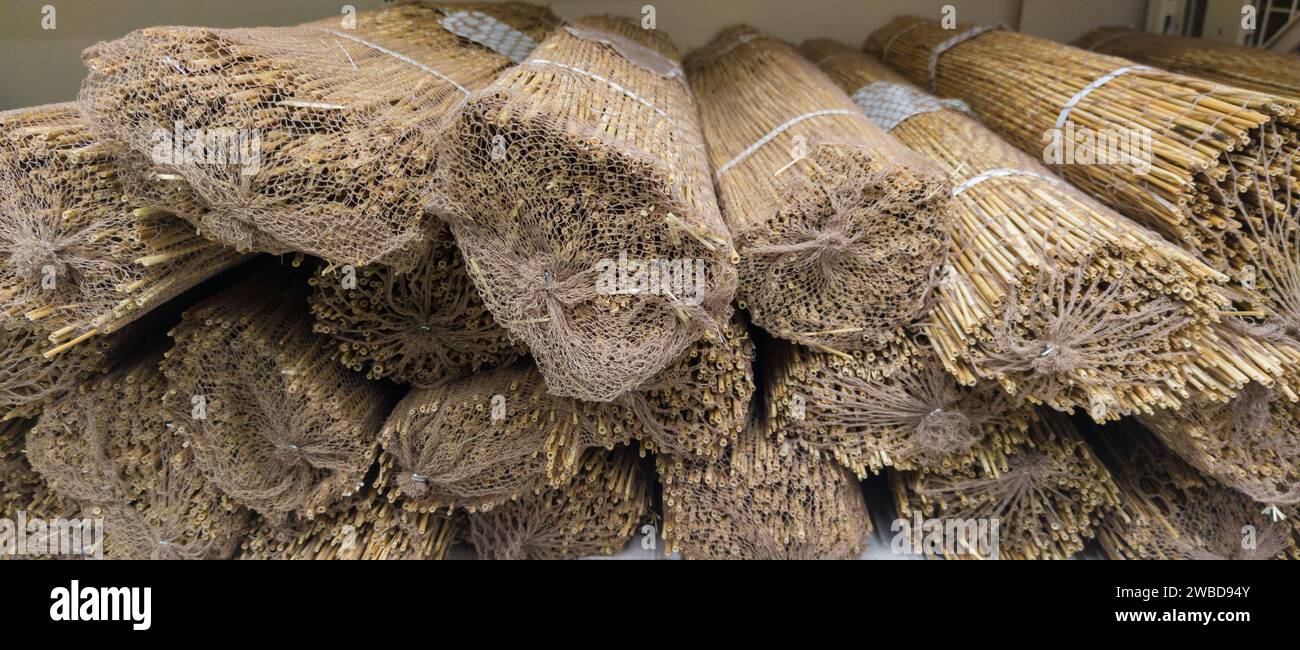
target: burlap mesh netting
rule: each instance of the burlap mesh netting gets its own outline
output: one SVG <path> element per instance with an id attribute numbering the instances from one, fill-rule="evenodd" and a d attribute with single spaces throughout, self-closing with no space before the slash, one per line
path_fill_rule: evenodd
<path id="1" fill-rule="evenodd" d="M 525 61 L 473 96 L 440 143 L 434 209 L 450 223 L 473 280 L 496 319 L 527 344 L 554 394 L 596 401 L 609 401 L 652 378 L 705 332 L 726 324 L 736 283 L 731 237 L 718 211 L 693 99 L 678 67 L 676 51 L 664 36 L 621 19 L 592 17 L 557 30 Z"/>
<path id="2" fill-rule="evenodd" d="M 999 539 L 996 556 L 1001 559 L 1065 559 L 1082 549 L 1086 539 L 1094 537 L 1101 522 L 1119 503 L 1118 490 L 1112 478 L 1064 415 L 1048 410 L 1039 410 L 1037 419 L 1030 425 L 1027 443 L 1003 447 L 982 443 L 972 454 L 972 461 L 950 468 L 929 468 L 918 471 L 890 473 L 899 516 L 910 519 L 917 510 L 927 518 L 998 521 Z"/>
<path id="3" fill-rule="evenodd" d="M 1247 497 L 1201 474 L 1162 446 L 1154 436 L 1135 425 L 1100 430 L 1093 446 L 1101 460 L 1109 467 L 1119 489 L 1120 506 L 1102 522 L 1097 538 L 1103 550 L 1111 559 L 1270 559 L 1298 552 L 1288 523 L 1273 521 L 1261 511 L 1260 505 Z"/>
<path id="4" fill-rule="evenodd" d="M 288 515 L 309 518 L 322 513 L 359 489 L 376 453 L 378 431 L 391 403 L 387 388 L 345 368 L 334 359 L 332 342 L 313 331 L 306 298 L 309 289 L 304 273 L 279 268 L 268 262 L 255 274 L 186 311 L 181 323 L 170 332 L 175 344 L 161 365 L 170 385 L 164 401 L 178 431 L 187 440 L 204 475 L 234 500 L 278 522 Z"/>
<path id="5" fill-rule="evenodd" d="M 1235 86 L 1272 94 L 1300 98 L 1300 73 L 1294 56 L 1260 47 L 1252 47 L 1207 39 L 1148 33 L 1125 27 L 1108 26 L 1095 29 L 1072 43 L 1077 47 Z"/>
<path id="6" fill-rule="evenodd" d="M 689 559 L 855 559 L 867 546 L 871 525 L 861 486 L 854 476 L 831 459 L 790 439 L 780 440 L 772 421 L 765 424 L 754 422 L 721 456 L 710 458 L 661 455 L 656 457 L 663 502 L 663 537 L 667 542 L 665 553 L 679 552 Z"/>
<path id="7" fill-rule="evenodd" d="M 405 497 L 405 507 L 422 512 L 459 508 L 481 511 L 567 483 L 579 469 L 584 450 L 594 448 L 610 449 L 637 439 L 645 449 L 706 456 L 723 453 L 744 427 L 753 390 L 753 346 L 738 318 L 722 328 L 729 340 L 725 346 L 707 334 L 640 390 L 629 393 L 613 403 L 584 402 L 548 394 L 543 376 L 529 360 L 428 388 L 412 390 L 394 409 L 381 434 L 380 487 Z"/>
<path id="8" fill-rule="evenodd" d="M 43 355 L 50 345 L 49 337 L 35 325 L 22 318 L 8 320 L 0 318 L 0 421 L 11 418 L 36 416 L 47 402 L 73 388 L 84 378 L 107 367 L 110 354 L 115 347 L 109 338 L 96 338 L 50 358 Z"/>
<path id="9" fill-rule="evenodd" d="M 961 387 L 925 344 L 908 341 L 905 353 L 893 361 L 880 357 L 848 358 L 781 343 L 765 349 L 767 418 L 779 422 L 778 433 L 831 456 L 862 479 L 889 466 L 902 470 L 926 467 L 948 467 L 961 462 L 974 446 L 988 436 L 998 448 L 1023 441 L 1029 418 L 1024 408 L 1014 405 L 1012 399 L 992 384 L 984 383 L 972 388 Z"/>
<path id="10" fill-rule="evenodd" d="M 90 124 L 121 150 L 124 166 L 137 191 L 186 217 L 207 237 L 242 251 L 307 252 L 337 264 L 362 265 L 382 261 L 408 268 L 421 245 L 422 201 L 434 171 L 434 145 L 453 107 L 513 63 L 509 57 L 442 27 L 450 14 L 472 11 L 504 23 L 536 43 L 555 21 L 547 10 L 517 3 L 470 5 L 405 4 L 286 28 L 218 29 L 182 27 L 148 28 L 88 49 L 82 56 L 90 72 L 79 99 Z M 176 184 L 192 191 L 197 199 L 166 202 Z"/>
<path id="11" fill-rule="evenodd" d="M 232 556 L 240 538 L 251 528 L 251 513 L 231 503 L 199 470 L 190 447 L 176 432 L 162 404 L 167 382 L 156 366 L 161 359 L 161 351 L 144 355 L 107 375 L 94 380 L 48 407 L 27 438 L 27 454 L 30 462 L 56 492 L 79 503 L 81 511 L 104 521 L 105 556 L 111 559 L 224 559 Z"/>
<path id="12" fill-rule="evenodd" d="M 50 354 L 58 353 L 97 334 L 113 332 L 170 299 L 245 258 L 231 250 L 201 239 L 187 223 L 167 212 L 127 203 L 118 181 L 118 164 L 106 145 L 91 134 L 72 102 L 0 113 L 0 312 L 10 317 L 25 316 L 49 334 Z"/>
<path id="13" fill-rule="evenodd" d="M 1296 164 L 1300 100 L 1259 93 L 1156 69 L 1023 34 L 958 25 L 956 31 L 942 29 L 937 21 L 900 17 L 868 38 L 865 46 L 913 81 L 943 96 L 962 98 L 981 120 L 1015 146 L 1056 166 L 1067 181 L 1202 257 L 1213 267 L 1233 276 L 1243 309 L 1293 332 L 1300 323 L 1300 265 L 1296 264 L 1295 199 L 1300 192 L 1300 171 Z"/>
<path id="14" fill-rule="evenodd" d="M 371 379 L 387 379 L 426 387 L 446 378 L 508 364 L 526 352 L 492 317 L 469 278 L 455 242 L 446 234 L 431 238 L 412 270 L 401 274 L 387 266 L 373 265 L 356 269 L 341 269 L 325 266 L 310 281 L 314 288 L 310 301 L 317 331 L 336 340 L 341 362 Z M 446 228 L 441 223 L 429 227 Z"/>
<path id="15" fill-rule="evenodd" d="M 1180 408 L 1193 390 L 1226 401 L 1244 384 L 1243 374 L 1267 380 L 1277 372 L 1278 356 L 1265 344 L 1247 354 L 1224 349 L 1211 325 L 1230 304 L 1221 292 L 1226 277 L 1144 227 L 1119 214 L 1061 180 L 1040 163 L 1012 147 L 953 104 L 929 96 L 874 59 L 830 40 L 804 42 L 801 50 L 853 96 L 872 119 L 881 121 L 899 141 L 936 161 L 956 182 L 951 263 L 938 287 L 927 335 L 950 371 L 965 385 L 982 379 L 999 381 L 1007 390 L 1064 411 L 1083 406 L 1098 422 L 1161 408 Z"/>
<path id="16" fill-rule="evenodd" d="M 935 168 L 904 148 L 863 117 L 846 95 L 785 43 L 744 26 L 728 28 L 687 59 L 688 74 L 699 101 L 701 118 L 721 203 L 741 257 L 739 299 L 757 325 L 781 338 L 837 350 L 870 349 L 891 342 L 891 335 L 921 312 L 929 281 L 946 254 L 950 222 L 948 186 Z"/>
<path id="17" fill-rule="evenodd" d="M 652 503 L 651 479 L 647 476 L 640 455 L 632 448 L 620 447 L 614 450 L 590 450 L 583 458 L 580 470 L 567 484 L 513 500 L 489 511 L 470 514 L 468 518 L 468 539 L 482 559 L 518 559 L 541 560 L 574 559 L 590 555 L 615 553 L 625 546 L 649 515 Z"/>
<path id="18" fill-rule="evenodd" d="M 58 495 L 30 465 L 26 456 L 26 434 L 37 421 L 28 419 L 13 419 L 0 422 L 0 518 L 17 523 L 21 514 L 29 519 L 50 520 L 56 518 L 74 519 L 80 516 L 77 503 Z M 12 550 L 6 545 L 0 545 L 0 560 L 24 558 L 33 559 L 48 559 L 54 556 L 45 554 L 33 555 L 19 553 L 16 544 Z"/>

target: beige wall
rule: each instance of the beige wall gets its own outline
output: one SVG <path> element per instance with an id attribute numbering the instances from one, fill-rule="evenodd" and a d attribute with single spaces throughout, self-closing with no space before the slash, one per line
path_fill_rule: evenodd
<path id="1" fill-rule="evenodd" d="M 98 41 L 116 38 L 136 28 L 159 25 L 202 25 L 219 27 L 293 24 L 339 14 L 343 5 L 350 4 L 362 10 L 383 5 L 380 0 L 59 0 L 0 0 L 0 109 L 74 99 L 84 72 L 79 53 Z M 644 4 L 656 6 L 657 28 L 667 32 L 683 50 L 700 46 L 720 28 L 742 21 L 796 42 L 811 37 L 826 36 L 856 45 L 870 32 L 898 14 L 937 15 L 947 3 L 956 7 L 958 21 L 983 24 L 1000 22 L 1032 33 L 1060 39 L 1072 39 L 1094 26 L 1118 22 L 1140 26 L 1147 0 L 584 0 L 552 0 L 555 12 L 569 19 L 602 12 L 639 17 Z M 55 6 L 57 21 L 55 30 L 42 30 L 42 6 Z"/>

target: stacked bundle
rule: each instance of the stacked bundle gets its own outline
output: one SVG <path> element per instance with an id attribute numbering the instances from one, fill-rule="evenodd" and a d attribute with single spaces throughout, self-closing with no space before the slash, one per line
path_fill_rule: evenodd
<path id="1" fill-rule="evenodd" d="M 1098 533 L 1098 539 L 1107 555 L 1114 559 L 1267 559 L 1280 556 L 1290 548 L 1294 554 L 1298 549 L 1287 524 L 1273 521 L 1260 512 L 1259 504 L 1211 479 L 1207 478 L 1162 447 L 1155 437 L 1135 426 L 1101 432 L 1094 447 L 1113 475 L 1119 489 L 1120 507 L 1104 521 Z"/>
<path id="2" fill-rule="evenodd" d="M 1178 408 L 1190 390 L 1197 389 L 1220 401 L 1233 396 L 1248 376 L 1269 381 L 1278 362 L 1264 350 L 1258 357 L 1220 353 L 1208 344 L 1216 338 L 1209 325 L 1227 305 L 1218 290 L 1226 278 L 1175 246 L 1061 181 L 1033 159 L 1017 151 L 956 107 L 925 94 L 873 59 L 832 41 L 809 41 L 801 49 L 859 102 L 863 109 L 903 143 L 934 160 L 957 181 L 950 274 L 938 287 L 932 323 L 925 330 L 942 360 L 962 383 L 996 379 L 1008 390 L 1065 411 L 1081 405 L 1100 421 L 1161 408 Z M 1210 347 L 1211 352 L 1194 357 L 1191 348 Z"/>
<path id="3" fill-rule="evenodd" d="M 142 207 L 133 210 L 124 200 L 117 176 L 119 167 L 104 143 L 92 136 L 73 104 L 59 104 L 0 113 L 0 260 L 0 314 L 11 318 L 23 314 L 50 335 L 50 357 L 95 335 L 113 332 L 145 313 L 243 259 L 233 251 L 200 238 L 184 221 L 166 212 Z"/>
<path id="4" fill-rule="evenodd" d="M 302 273 L 288 272 L 269 262 L 248 278 L 190 309 L 170 334 L 176 343 L 160 365 L 170 384 L 164 402 L 180 435 L 187 441 L 203 474 L 232 499 L 279 523 L 288 515 L 310 518 L 328 511 L 361 487 L 375 457 L 378 430 L 391 403 L 384 386 L 368 381 L 335 362 L 329 341 L 313 332 L 305 298 L 309 288 Z"/>
<path id="5" fill-rule="evenodd" d="M 580 470 L 568 484 L 514 500 L 490 511 L 469 515 L 468 537 L 481 559 L 572 559 L 595 554 L 611 554 L 622 549 L 648 515 L 652 500 L 650 481 L 642 468 L 641 460 L 634 449 L 623 447 L 613 451 L 593 450 L 585 455 Z"/>
<path id="6" fill-rule="evenodd" d="M 187 218 L 206 237 L 243 251 L 307 252 L 337 264 L 365 265 L 381 260 L 408 269 L 420 252 L 423 197 L 433 176 L 433 147 L 453 106 L 512 64 L 511 57 L 452 32 L 475 20 L 499 27 L 519 43 L 540 40 L 554 19 L 548 13 L 522 4 L 429 6 L 406 4 L 290 28 L 218 29 L 173 27 L 145 29 L 89 49 L 83 56 L 90 71 L 79 99 L 92 127 L 120 152 L 131 190 Z"/>
<path id="7" fill-rule="evenodd" d="M 1300 98 L 1300 70 L 1294 56 L 1263 49 L 1204 39 L 1147 33 L 1126 27 L 1103 27 L 1092 31 L 1073 43 L 1077 47 L 1227 84 L 1271 94 Z"/>
<path id="8" fill-rule="evenodd" d="M 79 516 L 78 504 L 57 494 L 31 466 L 26 457 L 26 435 L 36 421 L 14 419 L 0 422 L 0 518 L 13 522 L 16 528 L 21 517 L 46 521 L 57 518 L 73 519 Z M 21 549 L 16 545 L 0 544 L 0 561 L 22 557 L 48 558 L 56 555 L 51 553 L 38 553 L 34 556 L 29 554 L 30 548 Z M 98 550 L 93 546 L 87 548 L 83 545 L 81 552 Z M 77 548 L 62 548 L 55 551 L 69 550 L 77 552 Z"/>
<path id="9" fill-rule="evenodd" d="M 49 401 L 76 387 L 81 380 L 107 368 L 112 351 L 122 347 L 123 337 L 99 338 L 88 341 L 51 358 L 44 356 L 50 344 L 49 338 L 37 326 L 22 319 L 7 320 L 0 319 L 0 421 L 37 415 Z"/>
<path id="10" fill-rule="evenodd" d="M 694 103 L 680 71 L 675 50 L 662 35 L 618 18 L 587 18 L 554 32 L 528 59 L 470 98 L 440 144 L 436 206 L 451 226 L 474 281 L 495 319 L 529 346 L 552 394 L 608 402 L 652 378 L 705 332 L 719 328 L 729 317 L 736 283 L 731 238 L 719 214 L 708 171 Z"/>
<path id="11" fill-rule="evenodd" d="M 917 511 L 926 517 L 967 522 L 997 521 L 999 544 L 993 545 L 1002 559 L 1063 559 L 1082 549 L 1086 538 L 1094 537 L 1099 526 L 1119 503 L 1118 491 L 1112 478 L 1067 419 L 1056 412 L 1041 410 L 1038 419 L 1030 425 L 1026 443 L 1009 446 L 982 444 L 971 454 L 972 461 L 952 467 L 933 467 L 913 472 L 899 472 L 892 475 L 899 516 L 910 520 Z M 975 555 L 977 540 L 963 540 L 967 554 Z"/>
<path id="12" fill-rule="evenodd" d="M 723 208 L 741 254 L 739 299 L 757 324 L 776 336 L 826 350 L 868 350 L 897 342 L 898 329 L 921 313 L 930 279 L 944 257 L 949 228 L 948 187 L 936 170 L 899 145 L 864 118 L 847 96 L 786 44 L 741 25 L 727 29 L 687 60 L 688 75 L 700 101 L 700 112 Z"/>
<path id="13" fill-rule="evenodd" d="M 189 447 L 173 430 L 169 415 L 163 410 L 164 378 L 157 368 L 161 353 L 145 354 L 110 374 L 94 380 L 47 408 L 27 437 L 27 459 L 57 493 L 77 503 L 80 509 L 105 520 L 105 557 L 127 559 L 220 559 L 232 556 L 240 537 L 251 527 L 249 512 L 232 504 L 201 474 Z"/>

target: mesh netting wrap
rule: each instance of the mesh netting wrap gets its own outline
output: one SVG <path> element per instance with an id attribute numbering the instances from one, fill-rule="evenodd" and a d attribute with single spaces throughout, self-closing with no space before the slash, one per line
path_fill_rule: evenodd
<path id="1" fill-rule="evenodd" d="M 852 91 L 873 120 L 884 114 L 895 125 L 890 134 L 947 170 L 955 184 L 952 263 L 938 284 L 927 335 L 947 367 L 965 385 L 981 380 L 999 381 L 1007 390 L 1064 411 L 1082 406 L 1098 421 L 1117 419 L 1120 415 L 1180 407 L 1192 391 L 1201 391 L 1226 401 L 1243 385 L 1242 371 L 1265 378 L 1272 373 L 1278 357 L 1260 349 L 1258 356 L 1221 350 L 1211 325 L 1229 305 L 1221 290 L 1227 277 L 1150 231 L 1069 185 L 1028 155 L 1023 154 L 963 112 L 941 104 L 874 59 L 836 42 L 816 39 L 800 46 L 843 88 Z"/>
<path id="2" fill-rule="evenodd" d="M 997 556 L 1002 559 L 1063 559 L 1082 549 L 1086 539 L 1094 537 L 1101 521 L 1118 505 L 1118 493 L 1114 481 L 1066 417 L 1054 411 L 1040 410 L 1030 429 L 1027 443 L 1004 447 L 982 444 L 972 454 L 973 461 L 955 467 L 891 473 L 899 517 L 912 518 L 915 511 L 930 519 L 998 521 Z M 966 545 L 975 556 L 976 544 Z"/>
<path id="3" fill-rule="evenodd" d="M 1074 185 L 1200 256 L 1241 284 L 1242 299 L 1250 310 L 1271 311 L 1270 301 L 1251 293 L 1285 292 L 1284 302 L 1300 307 L 1300 295 L 1292 282 L 1270 288 L 1256 279 L 1270 231 L 1283 228 L 1285 257 L 1295 258 L 1294 230 L 1280 224 L 1294 223 L 1296 190 L 1300 177 L 1294 162 L 1300 143 L 1297 133 L 1299 100 L 1259 93 L 1161 70 L 1030 36 L 1001 30 L 985 31 L 946 49 L 938 48 L 954 36 L 936 21 L 907 17 L 897 19 L 867 38 L 866 49 L 880 53 L 882 59 L 919 85 L 933 84 L 936 94 L 963 99 L 981 120 L 1015 146 L 1054 165 Z M 960 24 L 956 33 L 977 33 Z M 1293 310 L 1288 327 L 1300 324 Z"/>
<path id="4" fill-rule="evenodd" d="M 72 519 L 81 517 L 78 504 L 59 495 L 46 482 L 31 466 L 25 453 L 27 432 L 35 425 L 36 420 L 13 419 L 0 422 L 0 518 L 15 522 L 19 521 L 20 513 L 30 521 L 34 519 L 49 520 L 57 518 Z M 51 559 L 53 555 L 20 553 L 16 545 L 12 550 L 6 545 L 0 545 L 0 560 L 21 559 Z"/>
<path id="5" fill-rule="evenodd" d="M 776 344 L 766 353 L 768 417 L 782 423 L 778 432 L 830 456 L 863 479 L 888 467 L 904 470 L 926 467 L 948 467 L 958 463 L 984 438 L 992 438 L 996 447 L 1023 441 L 1029 418 L 1005 393 L 987 382 L 971 388 L 961 387 L 926 346 L 909 342 L 897 360 L 872 356 L 847 358 L 786 344 Z"/>
<path id="6" fill-rule="evenodd" d="M 27 458 L 55 491 L 78 502 L 82 510 L 104 519 L 105 556 L 111 559 L 224 559 L 232 556 L 240 538 L 251 526 L 251 513 L 230 503 L 201 473 L 186 442 L 177 434 L 162 404 L 167 382 L 157 369 L 161 353 L 147 353 L 107 375 L 94 380 L 47 408 L 27 439 Z"/>
<path id="7" fill-rule="evenodd" d="M 1270 94 L 1300 98 L 1300 70 L 1293 55 L 1265 49 L 1206 39 L 1143 32 L 1126 27 L 1106 26 L 1094 30 L 1077 39 L 1072 45 L 1080 48 L 1143 63 L 1164 69 Z"/>
<path id="8" fill-rule="evenodd" d="M 47 335 L 34 324 L 20 318 L 12 320 L 0 320 L 0 421 L 18 417 L 30 417 L 40 413 L 41 408 L 51 400 L 74 388 L 80 380 L 107 367 L 114 347 L 108 338 L 96 338 L 50 358 L 43 355 L 51 345 Z"/>
<path id="9" fill-rule="evenodd" d="M 651 482 L 645 471 L 639 454 L 630 447 L 620 447 L 612 451 L 592 450 L 584 456 L 580 471 L 567 484 L 508 502 L 497 508 L 468 516 L 468 539 L 481 559 L 516 560 L 548 560 L 571 559 L 600 554 L 612 554 L 624 548 L 650 513 L 652 502 Z"/>
<path id="10" fill-rule="evenodd" d="M 175 344 L 161 365 L 170 385 L 164 401 L 178 431 L 188 441 L 203 474 L 234 500 L 277 522 L 287 515 L 310 518 L 325 511 L 358 490 L 375 457 L 378 431 L 391 403 L 386 388 L 342 367 L 333 357 L 333 343 L 312 331 L 305 274 L 277 268 L 270 262 L 249 277 L 185 312 L 182 322 L 170 332 Z"/>
<path id="11" fill-rule="evenodd" d="M 687 72 L 697 96 L 721 203 L 741 256 L 739 299 L 757 325 L 783 339 L 840 350 L 870 349 L 888 342 L 889 336 L 920 313 L 931 276 L 944 259 L 949 226 L 948 185 L 937 171 L 865 119 L 847 96 L 786 44 L 741 25 L 724 30 L 707 46 L 687 57 Z"/>
<path id="12" fill-rule="evenodd" d="M 433 175 L 433 146 L 453 106 L 513 63 L 508 57 L 440 26 L 452 7 L 471 9 L 539 39 L 550 26 L 549 12 L 511 3 L 441 7 L 407 4 L 286 28 L 218 29 L 184 27 L 148 28 L 88 49 L 82 56 L 90 71 L 79 100 L 91 126 L 121 150 L 125 170 L 140 193 L 164 199 L 172 183 L 190 189 L 199 201 L 163 206 L 178 211 L 206 237 L 243 251 L 306 252 L 338 264 L 364 265 L 380 261 L 408 267 L 421 244 L 422 197 Z"/>
<path id="13" fill-rule="evenodd" d="M 50 354 L 58 353 L 97 334 L 113 332 L 170 299 L 244 259 L 235 252 L 200 238 L 186 222 L 167 212 L 127 203 L 118 180 L 118 164 L 104 143 L 92 135 L 72 102 L 0 113 L 0 312 L 11 316 L 24 315 L 50 334 Z"/>
<path id="14" fill-rule="evenodd" d="M 336 340 L 341 362 L 348 367 L 366 374 L 367 379 L 387 379 L 426 387 L 446 378 L 508 364 L 526 352 L 492 317 L 469 278 L 459 252 L 449 235 L 433 236 L 412 270 L 402 274 L 385 265 L 371 265 L 359 269 L 324 267 L 311 280 L 314 290 L 310 299 L 316 330 Z"/>
<path id="15" fill-rule="evenodd" d="M 1100 459 L 1107 465 L 1119 488 L 1120 506 L 1102 522 L 1097 538 L 1103 550 L 1111 559 L 1270 559 L 1298 551 L 1287 523 L 1273 521 L 1262 512 L 1258 503 L 1202 474 L 1162 446 L 1155 436 L 1136 425 L 1101 429 L 1093 445 Z"/>
<path id="16" fill-rule="evenodd" d="M 719 457 L 706 458 L 660 455 L 657 460 L 664 512 L 663 535 L 667 542 L 666 553 L 677 551 L 689 559 L 855 559 L 867 546 L 871 525 L 861 487 L 854 477 L 830 458 L 790 440 L 780 440 L 771 426 L 755 423 Z"/>
<path id="17" fill-rule="evenodd" d="M 473 96 L 440 143 L 434 209 L 450 223 L 470 274 L 495 318 L 528 345 L 553 394 L 607 402 L 650 379 L 708 330 L 716 329 L 729 319 L 736 283 L 731 238 L 717 208 L 693 98 L 679 75 L 664 74 L 663 66 L 675 68 L 678 55 L 664 36 L 620 19 L 592 17 L 553 33 L 528 59 Z"/>

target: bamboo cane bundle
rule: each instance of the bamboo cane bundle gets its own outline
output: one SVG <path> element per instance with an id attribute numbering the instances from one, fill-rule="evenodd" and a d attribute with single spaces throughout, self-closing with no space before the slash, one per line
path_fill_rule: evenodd
<path id="1" fill-rule="evenodd" d="M 1078 187 L 1195 253 L 1239 282 L 1252 309 L 1265 309 L 1253 288 L 1264 231 L 1273 221 L 1293 219 L 1297 181 L 1297 100 L 1254 92 L 1151 68 L 1026 35 L 959 25 L 956 31 L 943 30 L 937 22 L 914 18 L 899 18 L 869 37 L 865 46 L 918 84 L 928 85 L 937 94 L 965 99 L 976 115 L 1015 146 L 1058 166 L 1063 176 Z M 1295 252 L 1294 233 L 1288 231 L 1287 251 Z M 1292 290 L 1285 301 L 1297 302 Z"/>
<path id="2" fill-rule="evenodd" d="M 780 338 L 829 349 L 870 349 L 894 342 L 888 337 L 921 312 L 928 282 L 945 255 L 950 219 L 946 184 L 937 171 L 863 118 L 847 97 L 786 44 L 742 25 L 721 31 L 709 45 L 687 58 L 687 72 L 700 103 L 700 113 L 721 202 L 741 256 L 739 300 L 757 324 Z"/>
<path id="3" fill-rule="evenodd" d="M 1261 351 L 1260 358 L 1222 353 L 1213 345 L 1211 325 L 1230 304 L 1221 291 L 1225 277 L 1162 238 L 1065 183 L 1038 162 L 1013 148 L 966 114 L 927 95 L 872 58 L 830 40 L 804 42 L 801 50 L 858 100 L 870 116 L 884 123 L 899 141 L 933 160 L 957 182 L 949 276 L 939 283 L 927 335 L 945 365 L 963 384 L 995 379 L 1008 390 L 1065 411 L 1081 405 L 1100 421 L 1161 408 L 1178 408 L 1191 391 L 1199 390 L 1226 401 L 1244 384 L 1241 368 L 1258 377 L 1267 377 L 1277 360 Z"/>
<path id="4" fill-rule="evenodd" d="M 1097 537 L 1105 553 L 1112 559 L 1267 559 L 1285 555 L 1288 549 L 1296 550 L 1289 524 L 1272 521 L 1260 511 L 1259 504 L 1210 478 L 1204 476 L 1161 445 L 1154 436 L 1138 427 L 1121 425 L 1120 430 L 1102 429 L 1092 446 L 1113 476 L 1119 489 L 1120 507 L 1104 520 Z"/>
<path id="5" fill-rule="evenodd" d="M 13 522 L 18 526 L 21 519 L 49 521 L 58 518 L 71 520 L 81 516 L 76 502 L 66 499 L 53 490 L 29 463 L 25 451 L 27 434 L 37 420 L 12 419 L 0 422 L 0 518 Z M 21 559 L 53 559 L 57 554 L 43 553 L 30 554 L 31 548 L 20 549 L 17 545 L 0 544 L 0 560 Z M 101 548 L 93 546 L 67 549 L 75 552 L 92 553 Z M 68 557 L 60 553 L 57 557 Z"/>
<path id="6" fill-rule="evenodd" d="M 1147 33 L 1124 27 L 1108 26 L 1093 30 L 1072 43 L 1077 47 L 1231 85 L 1269 94 L 1300 98 L 1300 67 L 1293 56 L 1261 48 L 1256 48 L 1205 39 Z"/>
<path id="7" fill-rule="evenodd" d="M 861 478 L 880 473 L 885 466 L 907 471 L 924 467 L 949 467 L 962 461 L 977 443 L 1002 449 L 1023 442 L 1031 411 L 1014 405 L 1006 394 L 987 382 L 972 388 L 961 387 L 924 343 L 908 342 L 908 352 L 898 364 L 875 358 L 849 359 L 788 344 L 778 344 L 766 354 L 768 418 L 780 423 L 778 432 L 830 456 Z"/>
<path id="8" fill-rule="evenodd" d="M 43 355 L 49 346 L 48 337 L 34 324 L 22 319 L 8 320 L 0 318 L 0 422 L 13 418 L 36 416 L 46 404 L 75 387 L 84 378 L 106 369 L 115 346 L 109 339 L 102 338 L 85 343 L 52 358 Z"/>
<path id="9" fill-rule="evenodd" d="M 501 507 L 468 516 L 468 538 L 481 559 L 528 560 L 572 559 L 599 554 L 609 555 L 623 549 L 650 513 L 652 502 L 651 482 L 642 466 L 642 460 L 633 448 L 621 447 L 612 451 L 592 450 L 585 455 L 580 472 L 566 485 L 505 503 Z"/>
<path id="10" fill-rule="evenodd" d="M 187 441 L 203 474 L 235 501 L 278 523 L 290 514 L 309 519 L 328 510 L 358 490 L 376 455 L 378 431 L 391 404 L 386 388 L 344 368 L 334 360 L 330 340 L 312 332 L 306 297 L 309 288 L 302 273 L 285 271 L 269 263 L 248 278 L 189 309 L 170 334 L 176 343 L 160 366 L 170 383 L 164 402 L 180 435 Z"/>
<path id="11" fill-rule="evenodd" d="M 997 556 L 1003 559 L 1064 559 L 1082 549 L 1086 538 L 1093 538 L 1102 522 L 1120 502 L 1115 482 L 1064 415 L 1042 409 L 1029 428 L 1029 442 L 1010 449 L 979 448 L 973 455 L 977 461 L 950 468 L 891 473 L 899 516 L 909 520 L 916 511 L 928 518 L 944 518 L 948 520 L 997 520 L 999 533 Z"/>
<path id="12" fill-rule="evenodd" d="M 201 474 L 185 441 L 173 432 L 171 419 L 162 406 L 167 383 L 157 368 L 161 350 L 145 353 L 111 373 L 87 383 L 47 408 L 27 437 L 27 455 L 35 470 L 44 476 L 52 489 L 79 504 L 82 510 L 105 520 L 105 556 L 111 559 L 224 559 L 232 556 L 240 538 L 251 526 L 251 513 L 231 502 Z"/>
<path id="13" fill-rule="evenodd" d="M 113 332 L 171 298 L 244 259 L 233 251 L 199 238 L 184 221 L 166 212 L 126 204 L 117 178 L 118 166 L 105 145 L 91 134 L 71 102 L 0 113 L 0 260 L 0 312 L 9 317 L 26 316 L 50 334 L 51 356 L 97 334 Z"/>
<path id="14" fill-rule="evenodd" d="M 871 525 L 861 487 L 851 474 L 828 457 L 790 440 L 780 440 L 772 420 L 764 424 L 755 423 L 720 456 L 708 458 L 660 455 L 656 457 L 664 511 L 663 537 L 667 542 L 666 553 L 677 551 L 689 559 L 855 559 L 867 546 Z"/>
<path id="15" fill-rule="evenodd" d="M 492 317 L 471 282 L 454 241 L 446 234 L 432 237 L 411 271 L 402 274 L 382 264 L 353 269 L 324 266 L 310 281 L 314 288 L 310 300 L 316 331 L 328 335 L 337 342 L 341 363 L 371 379 L 387 379 L 426 387 L 446 378 L 508 364 L 526 352 Z"/>
<path id="16" fill-rule="evenodd" d="M 647 381 L 676 358 L 704 332 L 718 327 L 729 318 L 736 282 L 731 237 L 718 211 L 693 100 L 678 66 L 676 50 L 665 37 L 621 19 L 590 17 L 556 31 L 526 60 L 471 97 L 440 143 L 434 204 L 453 229 L 470 274 L 496 320 L 528 345 L 553 394 L 607 402 Z"/>
<path id="17" fill-rule="evenodd" d="M 483 86 L 512 64 L 510 57 L 446 28 L 448 19 L 472 13 L 525 42 L 537 42 L 555 20 L 547 11 L 516 3 L 461 5 L 406 4 L 287 28 L 219 29 L 184 27 L 148 28 L 88 49 L 82 56 L 90 71 L 79 98 L 90 125 L 122 153 L 127 173 L 144 194 L 159 193 L 150 184 L 179 184 L 194 193 L 198 205 L 164 205 L 189 220 L 207 237 L 242 251 L 307 252 L 339 265 L 387 262 L 403 268 L 410 266 L 421 245 L 422 198 L 433 173 L 433 146 L 452 109 L 467 94 Z"/>

